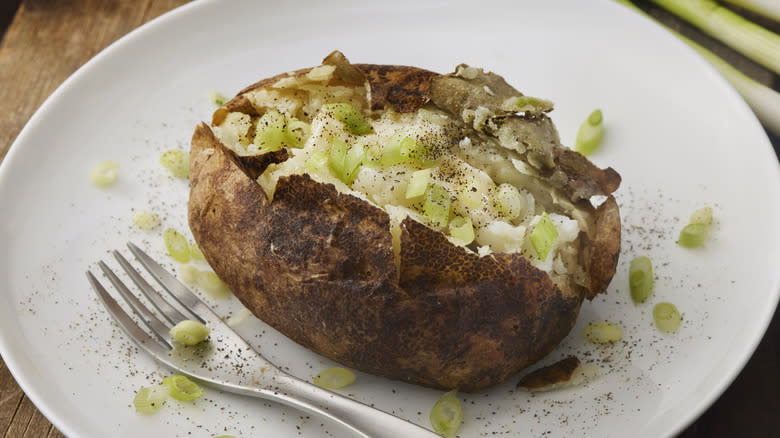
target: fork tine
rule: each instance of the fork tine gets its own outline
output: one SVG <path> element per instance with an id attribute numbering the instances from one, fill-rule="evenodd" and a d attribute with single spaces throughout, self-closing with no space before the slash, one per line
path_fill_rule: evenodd
<path id="1" fill-rule="evenodd" d="M 184 315 L 168 303 L 140 274 L 118 251 L 113 251 L 113 255 L 122 267 L 142 292 L 164 317 L 173 325 L 189 318 Z"/>
<path id="2" fill-rule="evenodd" d="M 101 300 L 104 306 L 114 319 L 127 335 L 138 343 L 144 348 L 155 354 L 166 354 L 168 350 L 173 348 L 171 344 L 163 339 L 163 346 L 145 331 L 139 327 L 127 313 L 122 309 L 90 271 L 86 271 L 86 275 L 95 292 Z"/>
<path id="3" fill-rule="evenodd" d="M 131 307 L 141 320 L 160 340 L 169 345 L 171 345 L 168 340 L 170 327 L 161 322 L 124 284 L 104 262 L 100 261 L 98 264 L 110 281 L 115 287 L 119 293 Z"/>
<path id="4" fill-rule="evenodd" d="M 159 284 L 169 292 L 179 303 L 202 323 L 206 323 L 206 319 L 213 318 L 219 319 L 217 315 L 204 303 L 182 283 L 139 248 L 131 242 L 127 242 L 127 246 L 139 261 Z"/>

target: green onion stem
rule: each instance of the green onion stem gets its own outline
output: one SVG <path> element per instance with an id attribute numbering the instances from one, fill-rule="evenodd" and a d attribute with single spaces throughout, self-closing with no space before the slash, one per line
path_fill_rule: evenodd
<path id="1" fill-rule="evenodd" d="M 780 93 L 752 79 L 710 51 L 668 27 L 661 25 L 690 46 L 700 54 L 718 70 L 732 85 L 748 104 L 765 127 L 776 135 L 780 136 Z M 627 0 L 614 0 L 642 14 L 645 13 Z"/>
<path id="2" fill-rule="evenodd" d="M 757 62 L 772 70 L 780 75 L 780 36 L 750 21 L 728 9 L 721 6 L 714 0 L 690 0 L 686 1 L 674 0 L 651 0 L 655 3 L 696 26 L 703 31 Z"/>
<path id="3" fill-rule="evenodd" d="M 723 0 L 726 2 L 774 20 L 780 23 L 780 3 L 776 0 Z"/>

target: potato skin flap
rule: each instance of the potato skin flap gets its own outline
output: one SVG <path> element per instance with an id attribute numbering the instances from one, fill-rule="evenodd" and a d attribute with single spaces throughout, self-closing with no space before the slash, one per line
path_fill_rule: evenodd
<path id="1" fill-rule="evenodd" d="M 202 122 L 196 127 L 191 143 L 191 186 L 188 214 L 190 228 L 209 265 L 252 313 L 302 346 L 351 368 L 384 377 L 435 388 L 477 392 L 503 382 L 552 351 L 573 327 L 583 299 L 605 290 L 616 268 L 620 237 L 620 217 L 612 195 L 599 208 L 585 207 L 593 226 L 581 240 L 584 247 L 580 256 L 589 274 L 591 287 L 558 284 L 519 253 L 493 253 L 485 256 L 453 244 L 446 235 L 407 216 L 400 223 L 400 253 L 395 254 L 390 213 L 364 200 L 301 173 L 279 177 L 272 201 L 256 180 L 269 165 L 287 160 L 285 149 L 257 156 L 239 156 L 219 140 L 210 126 Z M 367 80 L 372 112 L 392 107 L 396 112 L 412 112 L 430 102 L 431 80 L 439 74 L 412 67 L 347 63 L 331 54 L 324 65 L 336 65 L 335 76 L 341 74 L 345 83 L 357 81 L 356 70 Z M 245 93 L 267 87 L 284 77 L 308 74 L 310 68 L 257 82 L 215 112 L 212 123 L 219 124 L 228 113 L 236 111 L 257 116 L 257 111 Z M 618 188 L 611 171 L 606 177 L 601 169 L 579 164 L 578 157 L 572 166 L 587 174 L 599 193 Z"/>

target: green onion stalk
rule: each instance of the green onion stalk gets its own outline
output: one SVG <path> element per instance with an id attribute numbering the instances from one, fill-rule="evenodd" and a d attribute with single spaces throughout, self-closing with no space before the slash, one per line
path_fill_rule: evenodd
<path id="1" fill-rule="evenodd" d="M 695 50 L 716 68 L 732 85 L 748 104 L 766 129 L 780 136 L 780 93 L 752 79 L 704 47 L 669 28 L 663 26 Z M 765 43 L 759 43 L 757 38 L 756 44 L 761 46 L 765 56 L 766 64 L 775 64 L 774 70 L 780 73 L 780 37 L 770 32 L 765 31 L 776 39 L 768 38 Z M 652 0 L 663 6 L 668 3 L 685 4 L 693 3 L 698 4 L 702 11 L 706 10 L 704 4 L 714 3 L 710 0 L 678 1 Z M 736 15 L 741 20 L 729 19 L 721 19 L 723 23 L 716 31 L 726 27 L 732 27 L 736 26 L 745 28 L 745 24 L 736 23 L 750 23 Z M 645 13 L 627 0 L 614 0 L 643 14 Z M 737 4 L 750 2 L 747 0 L 735 0 L 731 3 Z M 685 12 L 689 15 L 679 14 L 685 18 L 694 12 Z M 740 35 L 749 35 L 749 31 L 745 30 Z M 722 9 L 716 4 L 716 8 Z M 754 29 L 751 25 L 747 27 Z"/>

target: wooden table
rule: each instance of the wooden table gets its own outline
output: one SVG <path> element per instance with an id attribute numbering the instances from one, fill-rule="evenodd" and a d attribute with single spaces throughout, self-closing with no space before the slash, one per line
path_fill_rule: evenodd
<path id="1" fill-rule="evenodd" d="M 186 2 L 182 0 L 18 0 L 12 1 L 4 0 L 0 10 L 0 32 L 5 32 L 0 51 L 0 162 L 26 122 L 49 94 L 80 66 L 109 44 L 145 22 Z M 780 433 L 780 371 L 779 360 L 780 326 L 777 314 L 753 357 L 733 384 L 707 412 L 679 436 L 684 438 L 701 437 L 775 437 Z M 0 438 L 35 437 L 63 437 L 24 395 L 0 358 Z M 656 17 L 715 51 L 758 80 L 777 89 L 779 84 L 777 76 L 734 53 L 712 40 L 703 36 L 652 5 L 640 1 L 636 3 Z M 763 20 L 763 24 L 780 33 L 780 24 Z M 780 140 L 772 137 L 776 152 L 780 149 Z"/>

